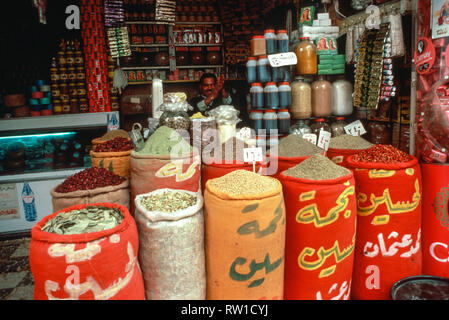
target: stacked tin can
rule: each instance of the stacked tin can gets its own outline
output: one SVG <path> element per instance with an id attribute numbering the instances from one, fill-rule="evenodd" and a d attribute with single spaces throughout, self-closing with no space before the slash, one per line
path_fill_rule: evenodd
<path id="1" fill-rule="evenodd" d="M 86 87 L 86 79 L 83 54 L 81 48 L 81 42 L 77 39 L 69 41 L 62 39 L 59 46 L 60 48 L 57 54 L 57 58 L 53 58 L 50 69 L 51 77 L 51 89 L 53 100 L 54 110 L 54 114 L 64 114 L 71 113 L 88 112 L 87 94 Z"/>
<path id="2" fill-rule="evenodd" d="M 111 111 L 110 90 L 110 83 L 108 77 L 108 63 L 105 38 L 102 0 L 81 0 L 81 7 L 82 37 L 83 38 L 85 59 L 87 92 L 88 90 L 89 112 L 107 112 Z"/>
<path id="3" fill-rule="evenodd" d="M 109 90 L 111 105 L 111 111 L 119 111 L 120 107 L 119 102 L 119 92 L 118 88 L 114 87 L 113 82 L 114 78 L 115 64 L 114 60 L 111 55 L 108 55 L 108 80 L 110 84 L 110 92 Z"/>

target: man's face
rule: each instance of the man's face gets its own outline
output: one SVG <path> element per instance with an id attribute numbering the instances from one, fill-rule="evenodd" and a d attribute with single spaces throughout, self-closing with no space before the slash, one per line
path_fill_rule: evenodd
<path id="1" fill-rule="evenodd" d="M 205 78 L 200 85 L 200 90 L 203 95 L 207 97 L 211 95 L 212 95 L 213 91 L 215 88 L 216 82 L 214 78 Z"/>

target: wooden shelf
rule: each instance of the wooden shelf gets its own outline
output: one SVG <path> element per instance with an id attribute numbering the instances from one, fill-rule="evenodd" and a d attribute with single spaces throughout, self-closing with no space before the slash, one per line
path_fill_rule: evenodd
<path id="1" fill-rule="evenodd" d="M 154 21 L 127 21 L 124 23 L 129 25 L 138 24 L 159 24 L 168 25 L 173 24 L 168 22 Z"/>
<path id="2" fill-rule="evenodd" d="M 177 68 L 182 69 L 199 69 L 216 68 L 222 68 L 225 66 L 223 65 L 195 65 L 193 66 L 177 66 Z"/>
<path id="3" fill-rule="evenodd" d="M 122 70 L 157 70 L 167 70 L 171 68 L 168 66 L 135 66 L 133 67 L 121 67 Z"/>
<path id="4" fill-rule="evenodd" d="M 200 81 L 198 80 L 163 80 L 163 83 L 169 84 L 184 83 L 196 83 Z M 133 82 L 129 82 L 128 85 L 137 85 L 152 84 L 152 81 L 137 81 Z M 225 81 L 246 81 L 246 79 L 225 79 Z"/>
<path id="5" fill-rule="evenodd" d="M 167 47 L 170 45 L 168 44 L 139 44 L 135 45 L 131 44 L 130 47 L 141 48 L 152 48 L 163 47 Z"/>
<path id="6" fill-rule="evenodd" d="M 175 22 L 175 25 L 221 25 L 221 22 Z"/>
<path id="7" fill-rule="evenodd" d="M 175 44 L 175 47 L 210 47 L 219 46 L 223 46 L 223 44 L 221 43 L 219 44 Z"/>

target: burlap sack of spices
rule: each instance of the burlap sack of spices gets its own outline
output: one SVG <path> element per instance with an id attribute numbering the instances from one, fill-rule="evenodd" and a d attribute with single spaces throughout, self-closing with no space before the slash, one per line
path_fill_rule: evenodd
<path id="1" fill-rule="evenodd" d="M 90 153 L 92 161 L 92 166 L 97 167 L 104 168 L 120 176 L 127 178 L 129 179 L 130 157 L 132 150 L 116 152 L 97 152 L 91 151 Z"/>
<path id="2" fill-rule="evenodd" d="M 137 196 L 135 200 L 136 212 L 135 218 L 138 226 L 140 243 L 139 258 L 145 283 L 146 299 L 151 300 L 204 300 L 206 296 L 206 287 L 204 237 L 203 199 L 200 194 L 183 190 L 161 189 L 150 193 Z"/>
<path id="3" fill-rule="evenodd" d="M 139 250 L 138 235 L 136 225 L 127 208 L 116 204 L 100 203 L 98 204 L 73 206 L 49 215 L 35 225 L 31 231 L 31 239 L 29 252 L 30 265 L 34 280 L 34 300 L 145 300 L 143 279 L 138 263 L 137 255 Z M 113 228 L 101 231 L 77 234 L 60 234 L 43 231 L 47 224 L 61 213 L 84 209 L 88 206 L 97 207 L 117 208 L 123 216 L 123 220 Z"/>

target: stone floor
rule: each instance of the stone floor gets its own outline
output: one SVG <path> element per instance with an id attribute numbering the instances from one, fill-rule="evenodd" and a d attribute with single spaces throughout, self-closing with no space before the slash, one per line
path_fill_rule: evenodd
<path id="1" fill-rule="evenodd" d="M 30 237 L 17 239 L 0 241 L 0 300 L 33 300 L 34 281 L 30 269 L 28 254 L 29 254 Z"/>

